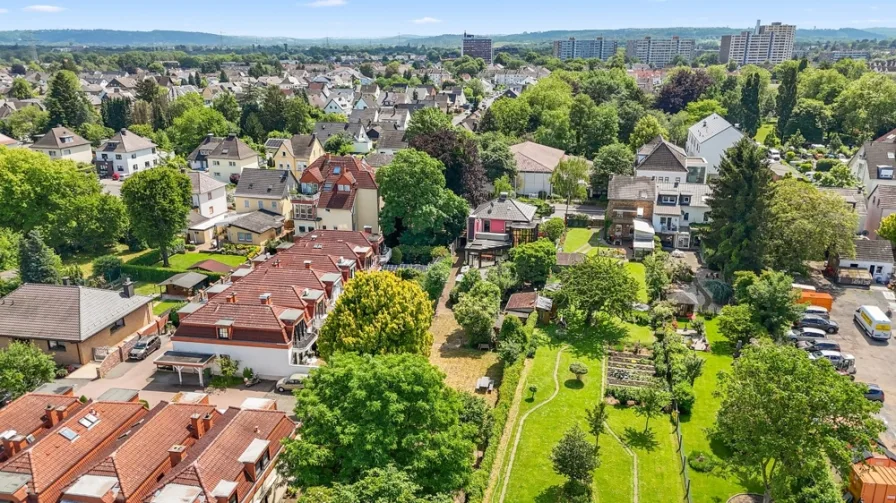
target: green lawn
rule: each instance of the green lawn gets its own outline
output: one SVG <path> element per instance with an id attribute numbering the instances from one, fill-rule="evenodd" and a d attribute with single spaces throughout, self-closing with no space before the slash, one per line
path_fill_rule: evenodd
<path id="1" fill-rule="evenodd" d="M 758 143 L 763 144 L 764 141 L 767 135 L 773 132 L 775 128 L 775 123 L 766 123 L 761 125 L 756 134 L 754 138 Z"/>
<path id="2" fill-rule="evenodd" d="M 153 296 L 159 294 L 160 289 L 155 283 L 139 281 L 135 283 L 135 291 L 138 295 Z"/>
<path id="3" fill-rule="evenodd" d="M 181 301 L 176 301 L 167 300 L 163 301 L 159 301 L 154 303 L 153 309 L 154 315 L 158 316 L 170 309 L 184 303 Z"/>
<path id="4" fill-rule="evenodd" d="M 208 259 L 212 259 L 228 265 L 232 267 L 236 267 L 248 260 L 244 256 L 217 254 L 198 252 L 190 252 L 188 253 L 172 255 L 169 259 L 170 268 L 178 270 L 185 270 L 197 263 Z"/>
<path id="5" fill-rule="evenodd" d="M 623 324 L 628 328 L 629 334 L 625 341 L 632 342 L 640 342 L 644 346 L 652 345 L 656 340 L 652 329 L 647 325 L 642 326 L 634 323 L 627 322 Z"/>
<path id="6" fill-rule="evenodd" d="M 580 228 L 570 228 L 567 232 L 562 251 L 570 253 L 575 252 L 584 246 L 588 244 L 591 239 L 594 232 L 592 229 Z"/>
<path id="7" fill-rule="evenodd" d="M 100 256 L 110 254 L 120 257 L 124 263 L 138 256 L 148 252 L 151 250 L 144 250 L 137 252 L 131 252 L 126 245 L 119 244 L 112 249 L 92 254 L 78 254 L 68 257 L 63 260 L 63 265 L 78 265 L 81 269 L 85 277 L 90 277 L 93 270 L 93 261 Z"/>
<path id="8" fill-rule="evenodd" d="M 702 374 L 696 381 L 694 388 L 696 400 L 692 413 L 681 417 L 681 428 L 684 439 L 685 451 L 688 455 L 697 450 L 713 454 L 723 459 L 729 454 L 722 445 L 711 444 L 705 431 L 714 424 L 716 415 L 720 405 L 719 398 L 712 395 L 718 384 L 718 372 L 729 371 L 733 361 L 730 344 L 718 331 L 718 318 L 706 322 L 707 337 L 711 345 L 712 353 L 698 353 L 705 361 Z M 694 503 L 714 503 L 727 500 L 732 495 L 743 492 L 761 492 L 761 485 L 758 480 L 743 480 L 734 474 L 721 471 L 701 473 L 690 468 L 689 473 L 692 483 L 692 498 Z"/>
<path id="9" fill-rule="evenodd" d="M 642 263 L 636 262 L 627 262 L 625 265 L 626 269 L 633 275 L 638 282 L 639 286 L 638 295 L 638 300 L 645 303 L 647 302 L 646 277 L 645 267 Z"/>

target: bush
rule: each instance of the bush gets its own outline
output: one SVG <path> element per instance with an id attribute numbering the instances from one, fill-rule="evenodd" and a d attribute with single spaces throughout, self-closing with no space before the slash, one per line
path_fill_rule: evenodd
<path id="1" fill-rule="evenodd" d="M 402 249 L 399 247 L 392 248 L 392 252 L 390 260 L 390 264 L 397 265 L 402 264 L 403 256 Z"/>
<path id="2" fill-rule="evenodd" d="M 522 354 L 523 350 L 523 346 L 514 341 L 506 341 L 498 343 L 498 355 L 500 360 L 506 365 L 510 365 L 516 362 Z"/>
<path id="3" fill-rule="evenodd" d="M 451 260 L 443 259 L 430 266 L 424 274 L 420 277 L 419 281 L 423 289 L 427 294 L 432 302 L 436 302 L 441 295 L 451 271 Z"/>
<path id="4" fill-rule="evenodd" d="M 813 166 L 811 162 L 803 162 L 797 166 L 797 168 L 800 172 L 805 173 L 812 170 Z"/>
<path id="5" fill-rule="evenodd" d="M 431 249 L 430 255 L 432 261 L 439 260 L 445 258 L 450 258 L 451 254 L 450 250 L 446 247 L 442 246 L 436 246 Z"/>
<path id="6" fill-rule="evenodd" d="M 185 271 L 174 269 L 160 267 L 156 267 L 132 265 L 130 264 L 124 264 L 121 268 L 121 275 L 129 277 L 134 280 L 156 283 L 164 281 L 174 275 Z M 209 281 L 213 283 L 221 279 L 222 274 L 211 272 L 203 272 L 203 274 L 209 277 Z"/>
<path id="7" fill-rule="evenodd" d="M 816 162 L 815 169 L 817 171 L 824 172 L 828 172 L 834 167 L 842 163 L 837 159 L 821 159 Z"/>
<path id="8" fill-rule="evenodd" d="M 590 218 L 588 215 L 580 214 L 567 214 L 566 224 L 568 228 L 584 228 L 589 227 L 590 223 Z"/>
<path id="9" fill-rule="evenodd" d="M 186 251 L 195 251 L 197 248 L 197 246 L 193 244 L 185 244 L 184 247 Z"/>
<path id="10" fill-rule="evenodd" d="M 506 315 L 503 321 L 499 335 L 499 341 L 506 342 L 513 342 L 521 345 L 525 345 L 529 342 L 529 337 L 526 329 L 518 317 L 514 315 Z"/>
<path id="11" fill-rule="evenodd" d="M 692 452 L 688 459 L 688 463 L 689 467 L 698 472 L 705 473 L 710 472 L 716 468 L 720 463 L 720 462 L 714 455 L 698 450 Z"/>
<path id="12" fill-rule="evenodd" d="M 128 261 L 126 265 L 147 266 L 153 266 L 161 261 L 161 253 L 157 250 L 151 250 Z"/>
<path id="13" fill-rule="evenodd" d="M 239 361 L 235 360 L 227 355 L 220 355 L 218 358 L 218 364 L 221 376 L 225 378 L 230 378 L 235 376 L 239 368 Z"/>
<path id="14" fill-rule="evenodd" d="M 724 282 L 719 280 L 708 280 L 704 282 L 704 286 L 710 293 L 714 303 L 721 305 L 727 304 L 733 296 L 733 290 L 731 286 Z"/>
<path id="15" fill-rule="evenodd" d="M 793 161 L 796 157 L 796 153 L 792 151 L 789 151 L 785 153 L 785 160 L 789 162 Z"/>
<path id="16" fill-rule="evenodd" d="M 417 281 L 423 276 L 423 272 L 415 269 L 409 269 L 399 269 L 394 272 L 398 277 L 404 280 L 409 281 Z"/>
<path id="17" fill-rule="evenodd" d="M 252 245 L 229 243 L 224 243 L 220 252 L 219 253 L 226 255 L 243 256 L 251 258 L 259 254 L 262 248 Z"/>
<path id="18" fill-rule="evenodd" d="M 565 230 L 565 224 L 562 218 L 552 218 L 540 225 L 540 228 L 545 237 L 555 243 L 562 235 Z"/>
<path id="19" fill-rule="evenodd" d="M 625 404 L 629 401 L 637 401 L 639 396 L 637 388 L 618 386 L 608 386 L 604 395 L 614 398 L 622 404 Z"/>
<path id="20" fill-rule="evenodd" d="M 434 259 L 433 252 L 444 254 L 444 247 L 417 246 L 407 245 L 400 245 L 392 248 L 394 258 L 396 251 L 399 251 L 399 256 L 402 260 L 401 263 L 410 264 L 419 264 L 426 265 L 432 263 Z"/>
<path id="21" fill-rule="evenodd" d="M 589 370 L 585 364 L 579 362 L 575 362 L 569 365 L 569 371 L 575 375 L 577 380 L 581 380 L 583 375 L 587 374 Z"/>
<path id="22" fill-rule="evenodd" d="M 674 385 L 672 391 L 672 395 L 673 399 L 677 404 L 679 412 L 683 414 L 690 414 L 695 401 L 695 396 L 692 386 L 687 382 L 682 381 Z"/>
<path id="23" fill-rule="evenodd" d="M 93 261 L 93 268 L 92 277 L 96 278 L 100 277 L 104 278 L 107 282 L 113 282 L 119 279 L 123 262 L 119 257 L 111 255 L 105 255 L 97 258 Z"/>

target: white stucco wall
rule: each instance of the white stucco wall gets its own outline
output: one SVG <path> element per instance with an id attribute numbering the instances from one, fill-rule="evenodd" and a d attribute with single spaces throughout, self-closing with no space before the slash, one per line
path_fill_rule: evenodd
<path id="1" fill-rule="evenodd" d="M 208 160 L 208 175 L 224 183 L 231 183 L 230 178 L 232 174 L 240 174 L 244 168 L 259 168 L 258 159 L 256 156 L 241 160 L 229 160 L 210 158 Z"/>
<path id="2" fill-rule="evenodd" d="M 88 144 L 69 148 L 57 149 L 46 149 L 31 147 L 33 150 L 44 153 L 53 159 L 65 159 L 89 164 L 93 162 L 93 155 L 91 146 Z"/>
<path id="3" fill-rule="evenodd" d="M 519 172 L 517 178 L 517 183 L 516 192 L 522 195 L 537 194 L 542 191 L 550 194 L 552 190 L 552 186 L 550 182 L 551 173 L 541 173 Z"/>
<path id="4" fill-rule="evenodd" d="M 707 177 L 717 175 L 719 164 L 725 151 L 730 148 L 744 136 L 741 133 L 732 127 L 725 130 L 708 139 L 701 143 L 696 141 L 692 135 L 689 135 L 687 146 L 687 155 L 690 157 L 703 157 L 707 162 Z"/>
<path id="5" fill-rule="evenodd" d="M 311 369 L 316 367 L 305 365 L 293 365 L 289 364 L 290 353 L 288 349 L 267 348 L 230 345 L 219 345 L 211 343 L 205 343 L 174 341 L 173 346 L 173 351 L 179 351 L 208 354 L 227 355 L 239 361 L 241 370 L 246 367 L 251 367 L 262 379 L 278 379 L 296 373 L 308 373 Z"/>

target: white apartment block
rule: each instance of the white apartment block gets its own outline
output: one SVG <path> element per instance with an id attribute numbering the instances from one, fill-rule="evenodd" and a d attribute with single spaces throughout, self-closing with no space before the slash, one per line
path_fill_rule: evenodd
<path id="1" fill-rule="evenodd" d="M 727 35 L 722 37 L 719 57 L 722 64 L 733 61 L 740 65 L 769 63 L 775 65 L 792 58 L 796 26 L 792 25 L 785 25 L 779 22 L 775 22 L 770 25 L 761 25 L 758 20 L 754 32 L 745 31 L 738 35 Z"/>
<path id="2" fill-rule="evenodd" d="M 680 55 L 684 60 L 688 62 L 692 61 L 696 43 L 694 39 L 682 39 L 675 36 L 669 39 L 655 39 L 651 37 L 646 37 L 640 40 L 633 40 L 627 42 L 626 52 L 629 57 L 635 57 L 642 63 L 651 65 L 657 68 L 661 68 L 667 66 L 675 57 Z"/>
<path id="3" fill-rule="evenodd" d="M 574 38 L 570 38 L 566 40 L 553 41 L 553 52 L 554 56 L 562 60 L 575 59 L 596 59 L 607 60 L 616 54 L 618 47 L 618 41 L 606 40 L 600 36 L 595 39 L 578 40 Z"/>

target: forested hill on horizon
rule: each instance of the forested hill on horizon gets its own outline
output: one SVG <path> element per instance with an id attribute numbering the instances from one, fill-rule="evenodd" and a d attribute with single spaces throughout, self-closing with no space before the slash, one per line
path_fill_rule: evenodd
<path id="1" fill-rule="evenodd" d="M 16 30 L 0 31 L 0 45 L 21 44 L 54 45 L 119 46 L 184 45 L 211 46 L 236 46 L 286 44 L 301 46 L 342 45 L 358 46 L 410 44 L 416 46 L 429 46 L 448 47 L 459 46 L 461 34 L 447 34 L 435 36 L 397 35 L 393 37 L 367 38 L 311 38 L 232 36 L 198 32 L 160 30 L 146 31 L 102 30 Z M 619 40 L 635 39 L 647 36 L 658 37 L 678 36 L 700 40 L 717 39 L 724 35 L 737 33 L 750 28 L 706 27 L 670 27 L 666 28 L 632 28 L 608 30 L 560 30 L 491 36 L 496 43 L 539 44 L 572 37 L 579 38 L 590 38 L 599 36 Z M 871 28 L 865 29 L 841 28 L 837 29 L 797 29 L 796 36 L 798 42 L 824 41 L 843 41 L 896 38 L 896 28 Z"/>

